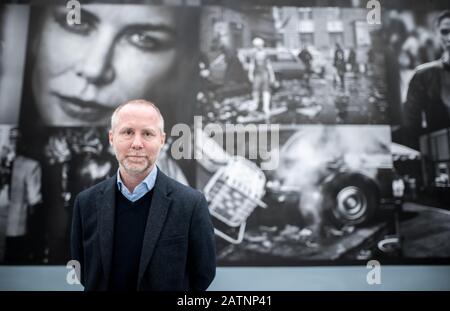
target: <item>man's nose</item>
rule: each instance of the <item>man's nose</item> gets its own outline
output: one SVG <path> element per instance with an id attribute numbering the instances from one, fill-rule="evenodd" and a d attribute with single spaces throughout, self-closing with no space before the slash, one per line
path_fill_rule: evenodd
<path id="1" fill-rule="evenodd" d="M 143 147 L 142 139 L 140 135 L 135 135 L 133 139 L 131 147 L 133 148 L 131 149 L 142 149 Z"/>
<path id="2" fill-rule="evenodd" d="M 85 56 L 78 62 L 76 69 L 76 74 L 86 79 L 90 83 L 99 85 L 111 83 L 115 77 L 115 71 L 112 62 L 114 47 L 116 39 L 113 31 L 106 29 L 99 33 L 95 41 L 89 47 Z"/>

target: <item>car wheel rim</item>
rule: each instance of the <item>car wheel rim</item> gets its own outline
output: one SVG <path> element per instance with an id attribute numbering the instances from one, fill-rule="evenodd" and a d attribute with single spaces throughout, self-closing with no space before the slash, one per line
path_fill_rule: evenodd
<path id="1" fill-rule="evenodd" d="M 366 213 L 367 209 L 367 201 L 366 196 L 360 188 L 352 186 L 348 186 L 339 191 L 337 195 L 337 210 L 340 217 L 350 221 L 354 221 L 358 220 Z"/>

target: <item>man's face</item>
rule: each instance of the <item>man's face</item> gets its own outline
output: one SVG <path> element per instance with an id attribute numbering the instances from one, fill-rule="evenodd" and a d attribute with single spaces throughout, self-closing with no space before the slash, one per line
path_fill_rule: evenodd
<path id="1" fill-rule="evenodd" d="M 83 5 L 81 12 L 81 24 L 71 26 L 66 22 L 67 11 L 65 7 L 52 7 L 47 9 L 45 13 L 40 37 L 37 43 L 35 63 L 32 73 L 32 89 L 39 112 L 45 125 L 56 126 L 103 125 L 108 123 L 112 111 L 121 103 L 133 98 L 154 98 L 156 90 L 162 88 L 172 80 L 176 58 L 176 23 L 174 11 L 166 7 L 153 7 L 141 5 Z"/>
<path id="2" fill-rule="evenodd" d="M 11 149 L 15 151 L 16 149 L 19 136 L 19 133 L 17 129 L 11 129 L 9 135 L 9 144 L 11 148 Z"/>
<path id="3" fill-rule="evenodd" d="M 441 43 L 444 49 L 445 50 L 450 53 L 450 18 L 445 18 L 440 22 L 438 30 Z"/>
<path id="4" fill-rule="evenodd" d="M 120 168 L 130 175 L 137 176 L 147 174 L 153 167 L 165 142 L 165 135 L 161 130 L 160 117 L 154 108 L 143 105 L 131 104 L 125 106 L 118 112 L 116 122 L 114 126 L 109 133 L 109 141 L 114 150 L 117 159 L 119 163 Z"/>

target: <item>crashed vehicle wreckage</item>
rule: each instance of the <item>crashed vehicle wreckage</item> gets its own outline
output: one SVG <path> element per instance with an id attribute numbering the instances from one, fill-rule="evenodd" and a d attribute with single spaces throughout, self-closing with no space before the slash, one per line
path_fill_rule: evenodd
<path id="1" fill-rule="evenodd" d="M 271 162 L 277 157 L 278 167 L 272 171 L 263 171 L 256 163 L 241 156 L 233 156 L 225 152 L 215 140 L 202 132 L 203 138 L 201 146 L 196 146 L 203 156 L 199 162 L 203 169 L 212 174 L 204 187 L 204 192 L 209 204 L 209 209 L 214 221 L 216 235 L 233 245 L 240 245 L 245 239 L 252 241 L 252 235 L 246 232 L 247 223 L 252 221 L 268 230 L 274 226 L 286 225 L 285 229 L 292 229 L 287 223 L 300 223 L 303 229 L 296 233 L 314 235 L 314 229 L 320 235 L 324 227 L 335 232 L 355 227 L 360 228 L 375 222 L 380 214 L 391 213 L 401 204 L 404 186 L 401 180 L 395 178 L 390 147 L 390 136 L 384 139 L 385 130 L 381 127 L 341 126 L 300 126 L 293 130 L 288 130 L 289 134 L 283 138 L 284 142 L 280 148 L 271 149 Z M 309 240 L 310 245 L 315 243 Z"/>

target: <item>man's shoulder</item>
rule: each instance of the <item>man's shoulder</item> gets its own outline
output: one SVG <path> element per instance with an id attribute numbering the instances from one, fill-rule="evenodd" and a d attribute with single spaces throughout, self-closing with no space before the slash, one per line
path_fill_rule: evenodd
<path id="1" fill-rule="evenodd" d="M 172 196 L 189 200 L 199 200 L 199 198 L 203 196 L 202 192 L 189 186 L 185 185 L 166 175 L 164 177 L 166 178 L 169 185 L 172 191 L 171 192 Z"/>
<path id="2" fill-rule="evenodd" d="M 81 191 L 77 196 L 80 200 L 87 199 L 88 199 L 97 194 L 104 191 L 105 187 L 107 187 L 112 181 L 111 179 L 115 178 L 114 176 L 106 179 L 92 186 Z"/>
<path id="3" fill-rule="evenodd" d="M 38 167 L 40 166 L 38 161 L 34 159 L 21 155 L 17 155 L 14 161 L 17 163 L 19 163 L 22 165 L 32 167 Z"/>
<path id="4" fill-rule="evenodd" d="M 428 62 L 420 65 L 416 67 L 415 71 L 416 75 L 425 75 L 433 72 L 438 71 L 443 69 L 443 62 L 440 60 L 436 60 L 434 61 Z"/>

